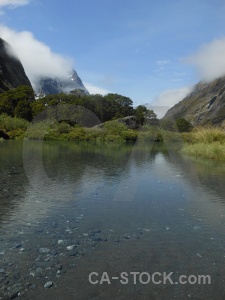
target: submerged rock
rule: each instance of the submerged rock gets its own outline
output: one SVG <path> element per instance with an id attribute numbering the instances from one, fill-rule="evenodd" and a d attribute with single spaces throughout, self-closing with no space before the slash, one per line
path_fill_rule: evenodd
<path id="1" fill-rule="evenodd" d="M 49 288 L 53 286 L 53 282 L 51 281 L 48 282 L 44 284 L 44 288 Z"/>

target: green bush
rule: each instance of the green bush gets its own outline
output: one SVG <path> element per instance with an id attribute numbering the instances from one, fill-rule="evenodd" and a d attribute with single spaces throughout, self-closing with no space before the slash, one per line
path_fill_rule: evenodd
<path id="1" fill-rule="evenodd" d="M 171 132 L 177 131 L 177 128 L 176 123 L 170 120 L 166 119 L 162 119 L 160 122 L 160 127 L 164 130 L 169 131 L 173 131 Z"/>
<path id="2" fill-rule="evenodd" d="M 59 134 L 68 133 L 72 130 L 71 129 L 70 125 L 64 122 L 63 122 L 59 124 L 57 130 Z"/>
<path id="3" fill-rule="evenodd" d="M 14 130 L 13 130 L 9 132 L 8 133 L 8 134 L 11 140 L 12 139 L 22 139 L 25 135 L 25 130 L 21 129 L 16 129 Z"/>
<path id="4" fill-rule="evenodd" d="M 179 131 L 182 132 L 188 132 L 192 130 L 193 128 L 192 124 L 190 122 L 183 118 L 180 118 L 176 120 L 176 124 Z"/>
<path id="5" fill-rule="evenodd" d="M 55 136 L 56 133 L 54 132 L 56 124 L 55 122 L 47 121 L 41 121 L 39 122 L 31 123 L 26 132 L 25 137 L 29 139 L 39 140 L 46 139 L 52 139 L 51 136 Z"/>
<path id="6" fill-rule="evenodd" d="M 84 141 L 85 139 L 85 132 L 84 128 L 78 127 L 74 128 L 67 134 L 67 138 L 70 142 L 70 140 L 75 141 Z"/>
<path id="7" fill-rule="evenodd" d="M 131 141 L 135 141 L 137 139 L 138 135 L 136 131 L 129 129 L 122 131 L 121 136 L 124 140 L 129 141 L 129 140 Z"/>
<path id="8" fill-rule="evenodd" d="M 125 141 L 121 136 L 113 134 L 108 134 L 104 137 L 104 141 L 107 142 L 125 142 Z"/>
<path id="9" fill-rule="evenodd" d="M 121 134 L 122 132 L 127 130 L 127 128 L 123 123 L 119 122 L 116 120 L 112 121 L 109 121 L 104 124 L 104 128 L 106 132 L 111 134 L 116 135 Z"/>
<path id="10" fill-rule="evenodd" d="M 5 130 L 3 131 L 9 132 L 14 130 L 23 129 L 21 130 L 26 130 L 29 123 L 29 122 L 23 119 L 19 118 L 11 117 L 5 114 L 1 114 L 0 117 L 0 129 Z"/>

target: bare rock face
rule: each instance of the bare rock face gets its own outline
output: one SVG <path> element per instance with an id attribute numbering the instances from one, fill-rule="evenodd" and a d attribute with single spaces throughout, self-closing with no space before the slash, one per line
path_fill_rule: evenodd
<path id="1" fill-rule="evenodd" d="M 118 119 L 118 122 L 120 122 L 124 124 L 128 129 L 136 129 L 138 128 L 138 124 L 137 120 L 135 116 L 129 116 L 122 118 Z"/>
<path id="2" fill-rule="evenodd" d="M 208 125 L 206 124 L 218 125 L 222 123 L 225 119 L 225 76 L 208 83 L 201 82 L 196 85 L 191 93 L 181 101 L 174 106 L 170 109 L 169 109 L 164 118 L 165 119 L 173 119 L 184 118 L 189 121 L 195 126 L 200 125 Z"/>
<path id="3" fill-rule="evenodd" d="M 13 50 L 11 47 L 7 42 L 0 38 L 0 93 L 4 92 L 22 85 L 30 86 L 31 88 L 31 84 L 28 78 L 25 73 L 24 69 L 20 61 L 15 55 L 11 54 L 12 52 L 13 54 Z"/>
<path id="4" fill-rule="evenodd" d="M 89 93 L 83 84 L 81 79 L 79 77 L 75 70 L 72 70 L 71 74 L 68 74 L 68 76 L 64 78 L 56 78 L 58 77 L 52 78 L 48 77 L 40 78 L 39 82 L 37 83 L 36 90 L 36 94 L 39 95 L 45 96 L 51 94 L 55 94 L 64 93 L 69 94 L 69 93 L 73 94 L 82 95 L 89 95 Z"/>

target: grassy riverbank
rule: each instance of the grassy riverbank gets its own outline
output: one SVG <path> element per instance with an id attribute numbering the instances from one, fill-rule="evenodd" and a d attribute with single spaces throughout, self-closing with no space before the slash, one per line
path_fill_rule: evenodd
<path id="1" fill-rule="evenodd" d="M 109 121 L 105 123 L 103 128 L 87 128 L 76 125 L 72 126 L 65 122 L 59 123 L 55 121 L 42 121 L 32 124 L 25 120 L 5 115 L 0 115 L 0 128 L 6 132 L 9 135 L 10 139 L 21 139 L 26 138 L 32 140 L 57 140 L 80 141 L 103 142 L 117 142 L 121 143 L 131 141 L 135 142 L 137 140 L 141 142 L 161 142 L 169 140 L 172 141 L 177 141 L 181 138 L 179 133 L 163 130 L 156 126 L 151 126 L 145 125 L 138 130 L 129 129 L 122 123 L 117 120 Z"/>
<path id="2" fill-rule="evenodd" d="M 221 161 L 225 161 L 225 130 L 221 127 L 222 128 L 216 127 L 209 127 L 205 128 L 203 127 L 199 127 L 188 133 L 182 133 L 182 138 L 184 142 L 184 145 L 181 151 L 182 153 L 197 157 L 200 157 L 209 159 L 213 159 Z"/>
<path id="3" fill-rule="evenodd" d="M 181 133 L 169 131 L 156 126 L 144 126 L 139 130 L 128 129 L 125 125 L 116 120 L 106 122 L 103 128 L 84 128 L 77 125 L 72 126 L 64 122 L 60 123 L 53 121 L 43 121 L 32 124 L 23 119 L 10 117 L 6 115 L 0 115 L 0 128 L 4 130 L 9 135 L 11 139 L 19 139 L 26 138 L 32 140 L 57 140 L 80 141 L 103 142 L 115 142 L 123 143 L 129 141 L 157 142 L 159 143 L 164 142 L 166 147 L 172 143 L 182 145 L 181 153 L 188 155 L 221 161 L 225 161 L 225 130 L 221 127 L 199 127 L 194 129 L 190 132 Z"/>

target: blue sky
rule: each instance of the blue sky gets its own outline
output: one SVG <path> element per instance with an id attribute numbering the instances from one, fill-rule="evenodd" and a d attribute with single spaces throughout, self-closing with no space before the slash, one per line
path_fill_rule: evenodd
<path id="1" fill-rule="evenodd" d="M 213 57 L 218 57 L 217 50 L 223 59 L 222 49 L 225 44 L 225 0 L 160 0 L 156 1 L 146 0 L 78 0 L 69 1 L 45 0 L 0 0 L 1 18 L 1 24 L 5 27 L 18 33 L 25 31 L 31 32 L 34 39 L 50 47 L 52 52 L 73 60 L 73 65 L 84 83 L 94 91 L 105 91 L 122 94 L 131 98 L 135 105 L 147 103 L 171 105 L 186 93 L 190 87 L 211 71 L 208 61 Z M 221 66 L 220 62 L 211 60 L 211 69 L 217 62 Z M 225 72 L 225 61 L 222 66 Z M 8 5 L 15 3 L 13 7 Z"/>

